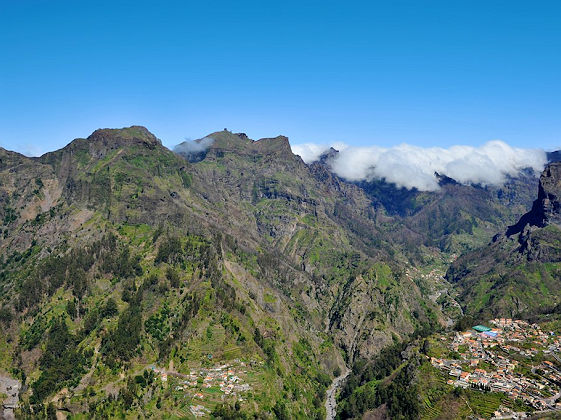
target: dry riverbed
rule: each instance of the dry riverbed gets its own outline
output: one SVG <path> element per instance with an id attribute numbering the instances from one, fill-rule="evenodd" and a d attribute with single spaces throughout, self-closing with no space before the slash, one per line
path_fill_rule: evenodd
<path id="1" fill-rule="evenodd" d="M 335 418 L 337 411 L 337 406 L 336 397 L 340 388 L 351 371 L 347 368 L 341 375 L 334 379 L 331 385 L 326 392 L 326 401 L 325 405 L 326 409 L 326 420 L 332 420 Z"/>
<path id="2" fill-rule="evenodd" d="M 15 408 L 17 408 L 19 400 L 19 394 L 21 387 L 21 385 L 19 381 L 3 374 L 0 374 L 0 394 L 3 397 L 2 401 L 2 405 L 0 408 L 0 418 L 8 420 L 14 419 L 14 412 Z"/>

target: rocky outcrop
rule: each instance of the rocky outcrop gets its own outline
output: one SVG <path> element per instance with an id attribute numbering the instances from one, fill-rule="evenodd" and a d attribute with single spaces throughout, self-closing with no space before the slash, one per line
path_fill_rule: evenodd
<path id="1" fill-rule="evenodd" d="M 526 226 L 544 227 L 548 225 L 554 225 L 561 226 L 561 162 L 555 162 L 547 166 L 540 178 L 538 193 L 538 197 L 534 202 L 532 208 L 529 212 L 522 216 L 518 223 L 509 227 L 505 235 L 510 236 L 521 233 Z"/>
<path id="2" fill-rule="evenodd" d="M 561 162 L 557 162 L 548 166 L 541 176 L 538 196 L 538 200 L 541 204 L 540 217 L 541 215 L 544 225 L 552 224 L 561 225 Z"/>

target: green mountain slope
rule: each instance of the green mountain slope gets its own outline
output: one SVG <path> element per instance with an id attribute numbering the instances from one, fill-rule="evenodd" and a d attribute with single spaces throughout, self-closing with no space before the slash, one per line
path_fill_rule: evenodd
<path id="1" fill-rule="evenodd" d="M 322 417 L 324 392 L 334 372 L 357 358 L 371 358 L 389 343 L 443 321 L 439 309 L 404 270 L 408 261 L 378 226 L 371 202 L 358 187 L 345 183 L 320 168 L 310 168 L 291 152 L 286 137 L 253 141 L 226 131 L 212 134 L 213 143 L 202 160 L 192 163 L 161 146 L 159 140 L 141 126 L 118 130 L 98 130 L 86 139 L 77 139 L 61 150 L 34 159 L 0 150 L 0 234 L 0 323 L 0 369 L 22 381 L 21 416 L 61 410 L 77 415 L 86 412 L 109 417 L 125 413 L 132 417 L 153 415 L 192 416 L 197 412 L 229 413 L 309 418 Z M 219 383 L 217 369 L 230 369 L 233 373 Z"/>

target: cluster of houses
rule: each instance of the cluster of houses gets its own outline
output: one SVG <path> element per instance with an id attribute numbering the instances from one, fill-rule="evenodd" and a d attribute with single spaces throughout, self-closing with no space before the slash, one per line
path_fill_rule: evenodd
<path id="1" fill-rule="evenodd" d="M 249 391 L 251 389 L 250 385 L 244 382 L 240 375 L 247 374 L 246 363 L 242 361 L 237 361 L 236 366 L 227 364 L 222 365 L 207 369 L 204 368 L 193 370 L 187 375 L 176 372 L 172 373 L 160 368 L 152 367 L 153 370 L 160 375 L 161 383 L 167 383 L 170 375 L 177 379 L 174 383 L 174 391 L 183 391 L 190 394 L 195 398 L 202 400 L 205 398 L 204 389 L 217 388 L 225 395 L 237 396 L 241 393 Z M 238 397 L 238 400 L 243 401 L 243 398 Z"/>
<path id="2" fill-rule="evenodd" d="M 236 395 L 237 393 L 246 392 L 250 390 L 249 384 L 243 382 L 234 368 L 234 367 L 227 365 L 224 365 L 209 369 L 194 370 L 190 372 L 189 381 L 184 381 L 184 384 L 192 388 L 197 387 L 199 379 L 203 378 L 202 387 L 206 389 L 214 387 L 218 387 L 226 395 Z M 241 373 L 248 373 L 245 370 Z M 246 367 L 244 363 L 242 367 Z"/>
<path id="3" fill-rule="evenodd" d="M 559 348 L 561 344 L 559 338 L 552 333 L 546 333 L 536 324 L 530 324 L 524 321 L 501 318 L 490 321 L 494 328 L 479 325 L 468 331 L 455 333 L 452 337 L 449 347 L 455 359 L 431 358 L 431 364 L 448 374 L 448 383 L 457 387 L 470 388 L 504 393 L 512 399 L 520 399 L 536 409 L 561 409 L 561 402 L 556 402 L 561 396 L 561 360 L 557 361 Z M 540 361 L 535 358 L 539 352 L 555 361 L 546 360 Z M 522 363 L 528 370 L 516 369 Z M 533 374 L 524 376 L 523 371 Z M 514 360 L 514 353 L 518 355 Z"/>

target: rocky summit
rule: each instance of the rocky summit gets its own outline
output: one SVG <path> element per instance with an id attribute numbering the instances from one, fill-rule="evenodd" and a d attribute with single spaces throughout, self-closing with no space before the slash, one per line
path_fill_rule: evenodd
<path id="1" fill-rule="evenodd" d="M 522 217 L 518 223 L 510 227 L 507 231 L 508 236 L 519 233 L 527 226 L 544 227 L 548 225 L 554 225 L 561 226 L 561 204 L 559 195 L 561 190 L 561 162 L 553 162 L 545 169 L 540 178 L 538 193 L 538 197 L 534 202 L 531 210 Z"/>

